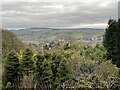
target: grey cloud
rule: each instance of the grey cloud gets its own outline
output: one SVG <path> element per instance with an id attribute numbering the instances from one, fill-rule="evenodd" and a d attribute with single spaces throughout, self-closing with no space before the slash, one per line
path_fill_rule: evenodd
<path id="1" fill-rule="evenodd" d="M 117 18 L 117 2 L 112 1 L 107 4 L 108 3 L 92 2 L 94 3 L 76 2 L 70 2 L 72 3 L 66 2 L 39 2 L 35 3 L 31 2 L 19 2 L 13 3 L 15 2 L 9 3 L 5 2 L 2 6 L 2 15 L 3 27 L 10 28 L 10 27 L 13 28 L 35 27 L 44 27 L 42 26 L 51 27 L 71 27 L 75 25 L 79 25 L 77 26 L 78 28 L 80 24 L 83 25 L 92 24 L 107 23 L 108 19 L 111 18 Z"/>

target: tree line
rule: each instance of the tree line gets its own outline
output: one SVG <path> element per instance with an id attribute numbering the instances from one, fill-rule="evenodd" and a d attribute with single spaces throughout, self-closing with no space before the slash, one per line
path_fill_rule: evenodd
<path id="1" fill-rule="evenodd" d="M 55 88 L 60 87 L 60 86 L 64 81 L 68 79 L 70 71 L 69 67 L 66 61 L 66 59 L 65 57 L 64 59 L 62 55 L 54 54 L 52 57 L 51 54 L 46 52 L 35 55 L 30 49 L 26 49 L 25 51 L 20 53 L 16 53 L 15 51 L 10 52 L 7 56 L 4 66 L 5 68 L 3 75 L 3 87 L 4 89 L 9 88 L 40 88 L 53 87 Z M 25 82 L 29 82 L 28 83 L 26 86 Z"/>

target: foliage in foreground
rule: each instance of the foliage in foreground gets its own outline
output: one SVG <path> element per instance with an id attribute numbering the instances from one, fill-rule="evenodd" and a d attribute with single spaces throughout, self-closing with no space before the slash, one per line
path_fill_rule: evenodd
<path id="1" fill-rule="evenodd" d="M 23 51 L 25 52 L 12 52 L 8 54 L 7 59 L 7 63 L 3 63 L 6 65 L 4 72 L 6 72 L 4 74 L 3 81 L 7 80 L 3 85 L 3 90 L 7 88 L 94 88 L 109 89 L 113 89 L 120 88 L 120 80 L 119 69 L 109 61 L 106 61 L 106 51 L 103 46 L 97 45 L 96 47 L 92 47 L 88 45 L 74 44 L 67 43 L 67 44 L 61 46 L 57 46 L 53 51 L 48 50 L 44 49 L 38 53 L 33 53 L 31 50 L 27 49 Z M 14 78 L 9 79 L 10 76 L 11 78 L 14 74 L 14 70 L 17 73 L 19 73 L 19 79 L 16 79 L 16 84 L 12 83 L 14 82 Z M 14 68 L 14 66 L 19 66 L 20 64 L 20 69 L 16 70 L 18 68 Z M 14 64 L 9 64 L 15 60 L 17 62 Z M 8 66 L 12 68 L 11 71 L 7 69 Z M 7 78 L 6 75 L 10 75 Z M 10 55 L 13 54 L 15 55 Z"/>

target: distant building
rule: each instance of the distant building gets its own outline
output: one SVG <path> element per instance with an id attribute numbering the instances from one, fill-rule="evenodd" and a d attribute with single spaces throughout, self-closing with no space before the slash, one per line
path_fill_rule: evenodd
<path id="1" fill-rule="evenodd" d="M 118 19 L 120 19 L 120 0 L 118 3 Z"/>

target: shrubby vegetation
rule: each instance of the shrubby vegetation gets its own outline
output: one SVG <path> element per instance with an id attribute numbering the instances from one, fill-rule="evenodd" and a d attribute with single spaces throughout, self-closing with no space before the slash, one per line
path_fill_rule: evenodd
<path id="1" fill-rule="evenodd" d="M 22 52 L 23 51 L 17 52 L 11 52 L 7 55 L 6 59 L 5 68 L 5 72 L 3 75 L 3 82 L 4 80 L 3 86 L 3 90 L 7 88 L 55 88 L 85 88 L 83 89 L 92 88 L 100 88 L 105 89 L 116 88 L 120 88 L 119 85 L 120 84 L 119 80 L 119 69 L 113 64 L 109 61 L 106 61 L 106 54 L 105 56 L 106 51 L 103 46 L 99 45 L 97 45 L 94 47 L 88 45 L 76 44 L 66 43 L 65 45 L 57 46 L 56 47 L 54 52 L 50 50 L 49 51 L 45 49 L 41 50 L 39 53 L 35 53 L 30 50 L 31 49 L 26 49 Z M 15 78 L 10 78 L 10 77 L 14 77 Z M 5 75 L 9 75 L 9 78 L 8 76 Z"/>

